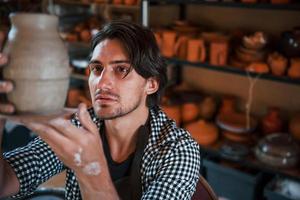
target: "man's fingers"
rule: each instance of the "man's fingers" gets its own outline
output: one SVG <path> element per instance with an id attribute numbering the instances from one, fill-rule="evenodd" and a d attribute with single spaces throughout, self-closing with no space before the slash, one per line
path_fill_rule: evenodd
<path id="1" fill-rule="evenodd" d="M 63 146 L 68 143 L 68 139 L 60 133 L 50 126 L 42 123 L 30 122 L 29 123 L 25 123 L 26 126 L 41 137 L 45 142 L 51 144 L 55 144 L 58 146 Z"/>
<path id="2" fill-rule="evenodd" d="M 0 104 L 0 112 L 3 113 L 10 114 L 14 113 L 15 109 L 15 107 L 11 104 Z"/>
<path id="3" fill-rule="evenodd" d="M 85 104 L 81 103 L 80 105 L 79 103 L 78 112 L 78 117 L 80 122 L 84 128 L 91 132 L 95 134 L 98 134 L 98 129 L 96 125 L 92 120 L 90 116 L 90 115 L 87 110 L 87 106 Z"/>
<path id="4" fill-rule="evenodd" d="M 0 53 L 0 67 L 1 67 L 7 64 L 8 62 L 8 57 L 5 55 Z"/>
<path id="5" fill-rule="evenodd" d="M 0 93 L 7 93 L 13 90 L 13 86 L 12 82 L 8 81 L 0 81 Z"/>

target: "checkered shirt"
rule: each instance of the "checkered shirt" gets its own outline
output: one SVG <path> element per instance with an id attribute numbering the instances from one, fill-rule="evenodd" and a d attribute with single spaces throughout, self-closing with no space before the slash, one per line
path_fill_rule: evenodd
<path id="1" fill-rule="evenodd" d="M 164 112 L 159 109 L 150 109 L 150 125 L 151 129 L 148 141 L 143 154 L 141 167 L 142 195 L 142 200 L 158 200 L 177 199 L 179 200 L 190 199 L 195 191 L 197 182 L 200 175 L 200 154 L 199 145 L 193 140 L 188 132 L 183 129 L 177 127 L 174 121 L 169 119 Z M 47 144 L 38 137 L 36 139 L 24 147 L 16 149 L 10 152 L 4 153 L 4 157 L 13 168 L 19 180 L 20 186 L 20 192 L 12 197 L 21 197 L 33 193 L 39 185 L 58 173 L 66 169 L 66 200 L 80 200 L 81 196 L 79 186 L 74 172 L 63 164 Z M 100 129 L 102 121 L 96 117 L 92 109 L 88 109 L 93 120 Z M 81 125 L 76 114 L 70 121 L 78 127 L 82 126 Z"/>

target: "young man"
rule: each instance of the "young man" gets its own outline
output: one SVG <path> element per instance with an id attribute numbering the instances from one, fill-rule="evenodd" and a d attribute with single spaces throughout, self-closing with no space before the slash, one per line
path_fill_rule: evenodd
<path id="1" fill-rule="evenodd" d="M 23 148 L 6 153 L 1 161 L 0 173 L 1 189 L 2 195 L 8 195 L 23 196 L 33 192 L 39 184 L 65 169 L 67 170 L 66 183 L 66 199 L 72 200 L 81 199 L 164 199 L 192 199 L 200 173 L 200 154 L 198 145 L 185 130 L 181 129 L 159 109 L 158 104 L 167 80 L 165 63 L 159 52 L 153 33 L 148 29 L 136 24 L 122 21 L 117 21 L 107 24 L 92 40 L 92 57 L 89 64 L 90 71 L 89 86 L 93 107 L 88 109 L 83 103 L 79 107 L 77 113 L 70 118 L 62 117 L 53 119 L 47 122 L 36 122 L 24 121 L 30 128 L 40 135 L 37 139 Z"/>

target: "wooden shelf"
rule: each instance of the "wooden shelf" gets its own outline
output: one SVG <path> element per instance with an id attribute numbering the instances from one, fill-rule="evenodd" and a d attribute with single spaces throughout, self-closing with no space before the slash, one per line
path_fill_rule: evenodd
<path id="1" fill-rule="evenodd" d="M 226 73 L 230 73 L 239 75 L 244 76 L 250 75 L 251 77 L 255 77 L 259 75 L 258 73 L 250 72 L 247 73 L 246 71 L 239 69 L 235 67 L 229 66 L 219 66 L 211 65 L 207 63 L 198 63 L 190 62 L 185 60 L 181 60 L 176 58 L 167 58 L 167 62 L 170 64 L 173 64 L 183 66 L 187 66 L 203 68 L 210 70 L 221 71 Z M 277 76 L 270 74 L 260 74 L 260 79 L 263 79 L 277 82 L 281 82 L 289 84 L 298 85 L 300 86 L 300 79 L 292 79 L 287 76 Z"/>
<path id="2" fill-rule="evenodd" d="M 220 154 L 220 149 L 222 145 L 223 145 L 225 141 L 224 139 L 221 139 L 217 141 L 217 142 L 210 146 L 201 146 L 201 149 L 208 155 L 223 159 L 229 161 L 233 162 L 238 163 L 244 166 L 260 170 L 267 173 L 272 173 L 287 177 L 288 177 L 297 181 L 300 181 L 300 169 L 299 165 L 293 168 L 288 168 L 286 169 L 282 168 L 278 168 L 272 167 L 262 163 L 258 160 L 256 158 L 253 152 L 254 151 L 250 151 L 249 155 L 245 157 L 238 159 L 231 159 L 227 157 L 222 156 L 221 152 Z"/>
<path id="3" fill-rule="evenodd" d="M 299 11 L 300 9 L 300 3 L 281 4 L 261 3 L 252 3 L 232 2 L 221 2 L 215 1 L 217 2 L 212 2 L 201 0 L 149 0 L 150 3 L 163 5 L 164 4 L 196 4 L 209 6 L 224 7 L 233 7 L 247 9 L 262 9 L 281 10 L 290 10 Z"/>

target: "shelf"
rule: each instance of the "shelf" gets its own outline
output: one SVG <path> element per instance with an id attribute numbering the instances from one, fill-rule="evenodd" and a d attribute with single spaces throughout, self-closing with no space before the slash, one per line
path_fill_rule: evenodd
<path id="1" fill-rule="evenodd" d="M 222 139 L 210 146 L 201 146 L 201 148 L 205 154 L 215 157 L 220 158 L 221 158 L 228 161 L 238 163 L 244 166 L 250 167 L 251 168 L 258 169 L 264 172 L 269 173 L 277 174 L 286 177 L 288 177 L 297 181 L 300 181 L 300 169 L 299 165 L 294 167 L 295 168 L 290 168 L 284 169 L 272 167 L 262 163 L 256 159 L 254 153 L 253 154 L 251 150 L 249 154 L 249 155 L 243 158 L 239 159 L 230 159 L 221 155 L 219 151 L 220 148 L 224 142 Z"/>
<path id="2" fill-rule="evenodd" d="M 247 73 L 246 71 L 230 66 L 217 66 L 211 65 L 207 63 L 197 63 L 189 62 L 185 60 L 182 60 L 174 58 L 167 58 L 168 63 L 172 64 L 183 65 L 188 65 L 194 67 L 198 67 L 207 69 L 211 70 L 220 71 L 227 73 L 231 73 L 243 76 L 247 76 L 248 74 L 252 77 L 255 77 L 259 75 L 258 73 L 251 72 Z M 300 85 L 300 79 L 292 79 L 286 76 L 275 76 L 271 74 L 260 74 L 260 79 L 263 79 L 272 81 L 281 82 L 289 84 Z"/>
<path id="3" fill-rule="evenodd" d="M 224 7 L 234 7 L 248 9 L 263 9 L 282 10 L 290 10 L 299 11 L 300 9 L 300 3 L 281 4 L 261 3 L 249 3 L 229 2 L 213 2 L 197 0 L 149 0 L 150 3 L 165 4 L 195 4 L 211 6 Z"/>

